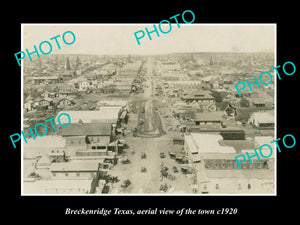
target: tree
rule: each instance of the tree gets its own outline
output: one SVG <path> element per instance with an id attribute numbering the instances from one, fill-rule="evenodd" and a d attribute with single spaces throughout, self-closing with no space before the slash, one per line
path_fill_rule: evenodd
<path id="1" fill-rule="evenodd" d="M 253 108 L 246 108 L 248 109 L 241 108 L 237 108 L 237 116 L 234 118 L 238 121 L 242 121 L 241 122 L 247 123 L 249 119 L 254 112 L 258 111 L 257 109 Z"/>
<path id="2" fill-rule="evenodd" d="M 76 71 L 81 64 L 79 57 L 77 55 L 76 60 L 76 64 L 75 69 Z"/>
<path id="3" fill-rule="evenodd" d="M 221 101 L 223 102 L 219 102 L 215 105 L 217 105 L 217 109 L 221 111 L 225 110 L 225 109 L 228 105 L 229 104 L 231 103 L 228 101 Z"/>
<path id="4" fill-rule="evenodd" d="M 71 70 L 70 64 L 69 57 L 67 57 L 66 64 L 66 70 Z"/>
<path id="5" fill-rule="evenodd" d="M 187 111 L 183 113 L 182 112 L 182 116 L 186 119 L 195 119 L 195 111 L 191 110 L 189 110 Z"/>
<path id="6" fill-rule="evenodd" d="M 214 96 L 215 101 L 218 102 L 222 102 L 223 100 L 223 98 L 219 92 L 213 90 L 211 91 L 213 98 Z"/>
<path id="7" fill-rule="evenodd" d="M 243 107 L 249 107 L 250 103 L 249 100 L 248 100 L 244 97 L 243 96 L 240 102 L 240 106 Z"/>

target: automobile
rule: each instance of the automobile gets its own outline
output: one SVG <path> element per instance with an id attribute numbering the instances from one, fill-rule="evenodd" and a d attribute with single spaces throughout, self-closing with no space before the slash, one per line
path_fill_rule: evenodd
<path id="1" fill-rule="evenodd" d="M 141 156 L 142 159 L 145 159 L 146 157 L 146 153 L 143 152 Z"/>
<path id="2" fill-rule="evenodd" d="M 193 173 L 193 169 L 189 167 L 185 166 L 184 165 L 181 169 L 181 172 L 184 174 L 192 174 Z"/>
<path id="3" fill-rule="evenodd" d="M 171 158 L 175 158 L 176 157 L 176 153 L 175 152 L 171 152 L 169 151 L 168 153 L 170 157 Z"/>
<path id="4" fill-rule="evenodd" d="M 168 189 L 168 185 L 166 184 L 164 185 L 160 185 L 159 191 L 161 191 L 166 192 Z"/>
<path id="5" fill-rule="evenodd" d="M 144 124 L 144 120 L 142 119 L 140 119 L 139 124 L 139 125 L 143 125 Z"/>
<path id="6" fill-rule="evenodd" d="M 122 145 L 127 146 L 127 143 L 125 139 L 119 139 L 119 141 L 118 139 L 119 143 L 124 144 Z"/>
<path id="7" fill-rule="evenodd" d="M 131 183 L 129 179 L 125 180 L 124 180 L 122 185 L 120 186 L 123 188 L 127 188 Z"/>
<path id="8" fill-rule="evenodd" d="M 125 164 L 130 164 L 132 162 L 128 159 L 124 159 L 120 161 L 122 162 L 120 163 Z"/>
<path id="9" fill-rule="evenodd" d="M 165 158 L 165 156 L 166 158 L 165 153 L 161 152 L 160 154 L 160 158 Z"/>
<path id="10" fill-rule="evenodd" d="M 173 167 L 173 172 L 176 173 L 178 172 L 178 170 L 176 166 Z"/>

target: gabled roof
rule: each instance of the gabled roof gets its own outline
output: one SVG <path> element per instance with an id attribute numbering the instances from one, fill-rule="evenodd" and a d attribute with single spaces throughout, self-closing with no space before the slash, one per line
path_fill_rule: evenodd
<path id="1" fill-rule="evenodd" d="M 181 98 L 184 99 L 196 99 L 194 100 L 201 99 L 214 99 L 210 94 L 209 92 L 202 91 L 196 90 L 192 90 L 194 91 L 191 91 L 186 95 Z"/>
<path id="2" fill-rule="evenodd" d="M 260 123 L 274 123 L 275 119 L 274 118 L 274 111 L 272 110 L 268 111 L 262 112 L 257 112 L 253 113 L 253 114 L 250 119 L 254 118 L 254 119 Z"/>
<path id="3" fill-rule="evenodd" d="M 225 112 L 215 111 L 213 112 L 208 112 L 196 113 L 195 115 L 195 119 L 193 120 L 198 121 L 204 121 L 202 122 L 209 121 L 222 121 L 222 116 L 224 113 Z"/>
<path id="4" fill-rule="evenodd" d="M 264 99 L 260 98 L 251 98 L 251 102 L 254 104 L 265 104 L 265 103 Z"/>

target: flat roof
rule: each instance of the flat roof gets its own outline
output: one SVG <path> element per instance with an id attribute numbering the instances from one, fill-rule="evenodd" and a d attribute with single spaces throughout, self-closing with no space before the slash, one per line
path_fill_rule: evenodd
<path id="1" fill-rule="evenodd" d="M 35 135 L 35 140 L 32 138 L 26 138 L 27 142 L 28 143 L 24 144 L 24 149 L 29 149 L 37 147 L 48 148 L 64 148 L 65 146 L 65 140 L 61 137 L 63 136 L 51 135 L 47 135 L 42 137 L 36 136 Z"/>
<path id="2" fill-rule="evenodd" d="M 209 112 L 195 113 L 195 119 L 193 120 L 198 121 L 222 121 L 222 115 L 225 113 L 222 111 L 223 112 L 219 111 L 212 111 L 214 112 Z"/>
<path id="3" fill-rule="evenodd" d="M 221 178 L 226 179 L 230 178 L 243 179 L 256 179 L 269 180 L 273 180 L 274 178 L 274 170 L 270 169 L 244 169 L 238 170 L 240 169 L 236 169 L 228 170 L 230 169 L 224 170 L 211 170 L 205 169 L 205 175 L 210 178 Z"/>
<path id="4" fill-rule="evenodd" d="M 57 163 L 52 163 L 50 167 L 50 171 L 53 172 L 68 172 L 66 171 L 73 172 L 88 172 L 86 171 L 96 172 L 98 169 L 98 165 L 99 163 L 103 163 L 104 159 L 99 159 L 97 160 L 78 161 L 71 162 Z"/>
<path id="5" fill-rule="evenodd" d="M 221 153 L 236 153 L 236 152 L 234 148 L 229 146 L 221 146 L 219 142 L 223 139 L 221 135 L 213 134 L 194 133 L 190 133 L 185 135 L 185 142 L 188 146 L 192 154 L 193 153 Z"/>
<path id="6" fill-rule="evenodd" d="M 84 123 L 89 123 L 104 120 L 112 120 L 116 122 L 118 118 L 120 110 L 121 110 L 121 106 L 101 106 L 99 110 L 95 111 L 60 111 L 57 115 L 58 117 L 58 115 L 62 113 L 66 113 L 70 116 L 71 120 L 71 123 L 79 123 L 77 122 L 81 121 Z M 66 116 L 62 116 L 61 115 L 60 120 L 62 124 L 67 124 L 69 121 L 67 117 Z M 55 122 L 56 120 L 56 124 L 58 124 L 56 116 Z"/>
<path id="7" fill-rule="evenodd" d="M 85 123 L 83 124 L 70 124 L 66 127 L 62 127 L 62 133 L 61 131 L 62 136 L 84 136 L 88 135 L 101 136 L 110 136 L 111 134 L 111 130 L 112 128 L 110 123 Z"/>

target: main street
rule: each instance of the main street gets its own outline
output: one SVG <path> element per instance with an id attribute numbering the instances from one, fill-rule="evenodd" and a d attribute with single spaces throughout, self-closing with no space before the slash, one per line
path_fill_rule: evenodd
<path id="1" fill-rule="evenodd" d="M 120 182 L 113 184 L 117 193 L 136 194 L 149 193 L 153 194 L 164 193 L 192 193 L 191 182 L 191 178 L 184 174 L 180 173 L 180 165 L 175 160 L 170 158 L 168 154 L 169 151 L 178 152 L 182 150 L 182 145 L 174 145 L 172 142 L 172 138 L 177 132 L 171 131 L 167 133 L 163 131 L 165 119 L 160 117 L 153 102 L 160 100 L 152 98 L 152 78 L 155 70 L 153 62 L 146 62 L 147 73 L 146 74 L 146 80 L 144 83 L 144 93 L 140 94 L 139 98 L 140 108 L 137 113 L 130 113 L 130 118 L 126 128 L 138 127 L 138 136 L 134 137 L 131 132 L 125 136 L 130 149 L 125 150 L 117 165 L 113 167 L 112 175 L 117 176 Z M 170 175 L 175 176 L 175 181 L 161 176 L 161 167 L 167 167 Z M 131 180 L 131 185 L 127 188 L 122 188 L 121 186 L 122 182 L 127 179 Z M 122 157 L 130 160 L 130 164 L 121 164 Z M 159 190 L 161 185 L 165 185 L 169 188 L 164 192 Z M 166 157 L 164 158 L 160 158 L 160 153 L 164 153 Z M 179 172 L 174 172 L 172 167 L 177 167 Z M 140 119 L 143 119 L 143 124 L 139 125 Z M 146 168 L 146 171 L 142 172 L 142 168 Z M 141 156 L 145 154 L 145 159 Z M 131 97 L 137 99 L 134 95 Z M 144 107 L 143 111 L 140 109 Z"/>

